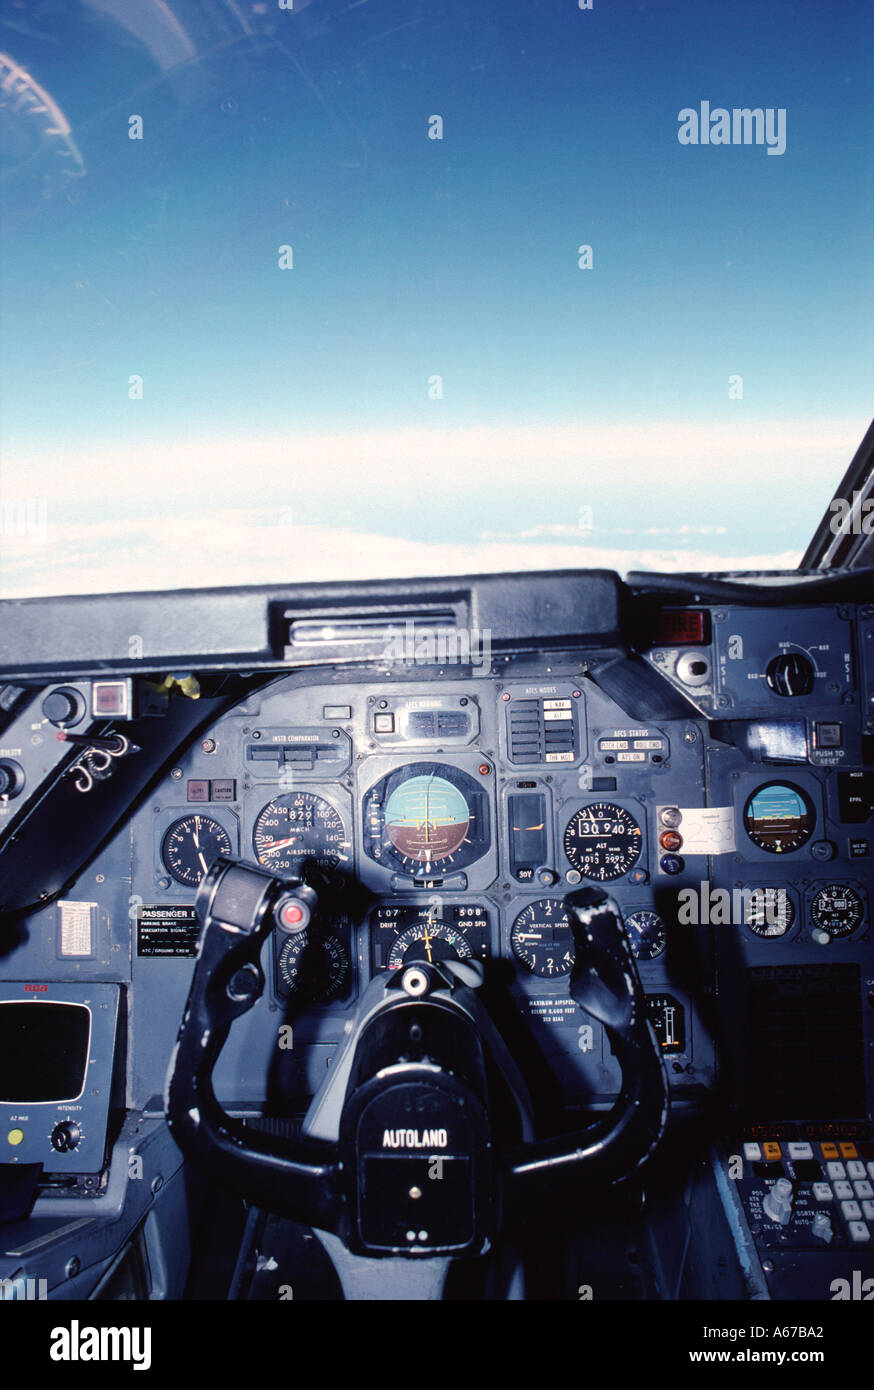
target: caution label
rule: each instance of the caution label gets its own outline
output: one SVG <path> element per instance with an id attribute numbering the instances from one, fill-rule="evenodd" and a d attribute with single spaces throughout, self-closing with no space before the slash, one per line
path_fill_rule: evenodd
<path id="1" fill-rule="evenodd" d="M 581 1011 L 574 1000 L 552 996 L 536 996 L 528 1000 L 529 1011 L 533 1017 L 554 1026 L 559 1026 L 577 1023 Z"/>

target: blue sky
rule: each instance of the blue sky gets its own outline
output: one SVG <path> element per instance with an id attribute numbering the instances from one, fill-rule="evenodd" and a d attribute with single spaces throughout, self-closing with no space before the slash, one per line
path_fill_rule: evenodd
<path id="1" fill-rule="evenodd" d="M 0 590 L 2 594 L 314 578 L 611 563 L 623 570 L 796 563 L 870 419 L 874 348 L 870 86 L 874 17 L 870 5 L 634 3 L 429 4 L 408 0 L 297 4 L 291 14 L 269 4 L 80 0 L 44 33 L 36 4 L 0 26 L 0 48 L 58 103 L 86 170 L 65 188 L 48 149 L 24 166 L 7 156 L 0 225 Z M 681 146 L 677 114 L 707 99 L 712 106 L 785 108 L 788 148 L 776 157 L 760 146 Z M 24 498 L 43 502 L 43 525 L 16 525 Z M 143 115 L 144 140 L 127 139 L 129 114 Z M 294 246 L 294 269 L 277 268 L 279 245 Z M 444 117 L 444 139 L 426 138 L 431 114 Z M 18 156 L 33 128 L 3 137 Z M 577 247 L 593 246 L 593 268 L 578 268 Z M 142 400 L 128 397 L 130 376 L 142 376 Z M 742 399 L 729 398 L 731 377 L 742 377 Z M 433 376 L 442 377 L 442 398 L 428 396 Z"/>

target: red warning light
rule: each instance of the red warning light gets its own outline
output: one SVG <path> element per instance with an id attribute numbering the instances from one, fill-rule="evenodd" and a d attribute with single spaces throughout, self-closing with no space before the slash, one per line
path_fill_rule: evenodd
<path id="1" fill-rule="evenodd" d="M 667 609 L 659 611 L 652 645 L 662 646 L 701 645 L 707 641 L 707 614 L 705 610 L 683 609 Z"/>

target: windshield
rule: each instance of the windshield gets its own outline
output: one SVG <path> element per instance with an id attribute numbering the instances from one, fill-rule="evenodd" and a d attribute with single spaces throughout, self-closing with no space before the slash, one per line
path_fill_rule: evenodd
<path id="1" fill-rule="evenodd" d="M 874 16 L 869 4 L 743 0 L 727 9 L 692 0 L 476 4 L 457 0 L 4 0 L 0 14 L 0 276 L 0 596 L 597 566 L 670 570 L 795 567 L 870 419 L 873 309 L 870 72 Z"/>

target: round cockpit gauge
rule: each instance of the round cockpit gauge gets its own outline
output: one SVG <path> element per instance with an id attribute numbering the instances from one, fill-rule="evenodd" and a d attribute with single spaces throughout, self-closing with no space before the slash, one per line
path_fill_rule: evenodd
<path id="1" fill-rule="evenodd" d="M 835 938 L 847 937 L 859 928 L 864 918 L 864 905 L 860 894 L 847 884 L 833 883 L 822 887 L 813 897 L 810 904 L 810 918 L 813 925 L 820 930 Z"/>
<path id="2" fill-rule="evenodd" d="M 582 807 L 569 821 L 564 834 L 564 851 L 571 865 L 585 877 L 601 882 L 617 879 L 632 869 L 641 854 L 643 839 L 641 827 L 627 810 L 611 803 L 599 802 Z"/>
<path id="3" fill-rule="evenodd" d="M 229 855 L 232 851 L 230 836 L 225 828 L 214 818 L 195 813 L 181 817 L 173 822 L 164 834 L 161 847 L 161 858 L 166 869 L 177 882 L 186 886 L 197 887 L 211 865 L 220 855 Z"/>
<path id="4" fill-rule="evenodd" d="M 808 796 L 799 788 L 789 783 L 773 782 L 760 787 L 750 795 L 744 808 L 743 821 L 746 832 L 755 845 L 762 850 L 774 854 L 785 854 L 798 850 L 812 837 L 816 821 L 814 809 Z"/>
<path id="5" fill-rule="evenodd" d="M 369 920 L 369 933 L 373 968 L 394 970 L 412 961 L 435 963 L 445 959 L 484 960 L 489 956 L 490 922 L 487 909 L 482 904 L 465 902 L 447 902 L 442 900 L 435 903 L 386 902 L 376 907 Z"/>
<path id="6" fill-rule="evenodd" d="M 256 821 L 253 836 L 253 845 L 257 860 L 278 874 L 301 878 L 308 873 L 318 881 L 330 880 L 335 870 L 350 860 L 351 848 L 347 829 L 340 814 L 333 805 L 323 798 L 310 792 L 294 792 L 278 796 L 262 809 Z"/>
<path id="7" fill-rule="evenodd" d="M 404 859 L 420 862 L 436 863 L 457 853 L 464 842 L 470 825 L 470 808 L 461 790 L 443 777 L 422 775 L 405 781 L 393 790 L 386 802 L 384 820 L 386 834 L 391 844 Z"/>
<path id="8" fill-rule="evenodd" d="M 573 967 L 575 957 L 573 931 L 570 919 L 561 898 L 543 898 L 527 905 L 514 920 L 511 930 L 511 946 L 516 957 L 525 969 L 531 973 L 544 978 L 556 977 L 569 974 Z"/>
<path id="9" fill-rule="evenodd" d="M 392 772 L 369 791 L 364 799 L 365 845 L 368 855 L 376 861 L 415 877 L 428 877 L 456 872 L 475 862 L 487 851 L 490 842 L 488 801 L 483 788 L 469 774 L 447 764 L 414 763 Z"/>
<path id="10" fill-rule="evenodd" d="M 743 908 L 745 925 L 757 935 L 766 938 L 782 937 L 791 929 L 795 918 L 795 910 L 793 902 L 787 891 L 782 888 L 769 886 L 750 889 L 745 896 Z"/>
<path id="11" fill-rule="evenodd" d="M 387 961 L 388 968 L 394 970 L 409 961 L 426 961 L 430 963 L 447 959 L 471 959 L 473 954 L 470 943 L 462 933 L 452 925 L 436 920 L 431 921 L 423 920 L 398 935 L 392 944 Z"/>
<path id="12" fill-rule="evenodd" d="M 664 952 L 667 942 L 667 935 L 664 923 L 658 914 L 650 910 L 638 910 L 625 917 L 624 922 L 632 952 L 637 960 L 654 960 Z"/>
<path id="13" fill-rule="evenodd" d="M 277 962 L 278 988 L 285 995 L 316 1004 L 326 1003 L 341 994 L 349 975 L 349 958 L 343 942 L 329 930 L 324 932 L 316 928 L 310 927 L 287 938 L 281 948 Z"/>

